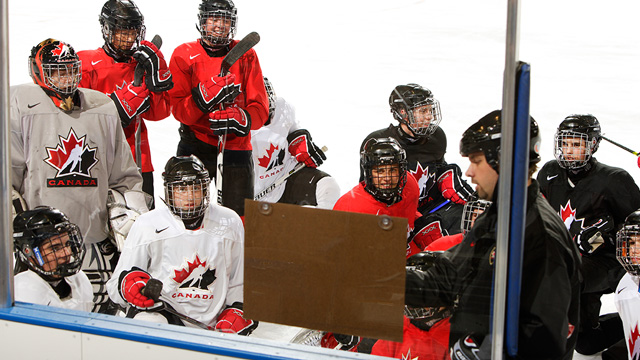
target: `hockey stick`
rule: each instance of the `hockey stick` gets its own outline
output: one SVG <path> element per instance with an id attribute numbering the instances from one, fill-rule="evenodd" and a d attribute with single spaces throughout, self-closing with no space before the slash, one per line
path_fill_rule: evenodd
<path id="1" fill-rule="evenodd" d="M 278 179 L 272 184 L 256 195 L 254 196 L 254 200 L 258 200 L 262 198 L 279 186 L 285 182 L 290 177 L 294 174 L 299 171 L 303 168 L 306 167 L 305 163 L 297 163 L 295 167 L 282 177 Z M 324 153 L 329 149 L 325 146 L 321 148 Z"/>
<path id="2" fill-rule="evenodd" d="M 230 67 L 254 46 L 260 41 L 260 35 L 256 32 L 251 32 L 236 44 L 227 54 L 223 59 L 219 76 L 224 76 L 229 71 Z M 222 189 L 223 173 L 223 155 L 226 142 L 228 127 L 227 127 L 223 136 L 218 136 L 218 152 L 216 166 L 216 178 L 217 202 L 219 205 L 223 205 L 222 195 L 223 195 Z M 220 105 L 221 109 L 223 109 L 223 105 Z"/>
<path id="3" fill-rule="evenodd" d="M 617 146 L 637 156 L 640 155 L 640 153 L 637 152 L 632 150 L 631 149 L 620 144 L 604 136 L 601 136 L 601 138 L 611 143 L 612 144 Z"/>
<path id="4" fill-rule="evenodd" d="M 163 287 L 163 283 L 159 279 L 150 278 L 145 287 L 141 289 L 141 294 L 145 296 L 150 299 L 155 300 L 153 302 L 162 301 L 163 305 L 160 309 L 155 311 L 165 311 L 177 317 L 182 320 L 194 325 L 200 328 L 207 330 L 215 330 L 214 328 L 186 315 L 180 313 L 168 306 L 166 300 L 161 296 L 161 292 Z"/>
<path id="5" fill-rule="evenodd" d="M 141 137 L 142 119 L 138 114 L 136 117 L 136 122 L 137 126 L 135 134 L 135 150 L 136 164 L 140 173 L 142 173 L 141 162 Z M 135 66 L 134 75 L 134 79 L 133 86 L 140 86 L 145 72 L 144 67 L 139 63 Z M 156 34 L 151 41 L 159 50 L 162 45 L 162 40 L 160 36 Z"/>

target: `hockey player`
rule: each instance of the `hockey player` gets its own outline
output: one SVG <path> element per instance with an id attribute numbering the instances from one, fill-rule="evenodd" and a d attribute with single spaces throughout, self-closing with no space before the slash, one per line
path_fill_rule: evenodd
<path id="1" fill-rule="evenodd" d="M 629 360 L 640 359 L 640 313 L 638 310 L 640 307 L 640 295 L 639 291 L 640 279 L 640 211 L 635 211 L 627 217 L 622 227 L 617 233 L 617 240 L 616 255 L 618 260 L 626 271 L 618 285 L 614 297 L 614 303 L 620 315 L 625 339 L 615 344 L 616 349 L 622 348 L 628 356 L 619 356 L 618 358 L 627 357 Z M 607 353 L 613 351 L 610 347 Z"/>
<path id="2" fill-rule="evenodd" d="M 250 130 L 256 130 L 263 126 L 267 120 L 269 106 L 261 69 L 256 53 L 252 48 L 232 66 L 227 74 L 220 75 L 222 59 L 239 42 L 233 39 L 236 33 L 237 9 L 231 0 L 203 0 L 199 6 L 198 27 L 201 34 L 201 39 L 178 46 L 171 55 L 170 68 L 175 86 L 170 92 L 173 116 L 181 123 L 180 132 L 181 139 L 178 145 L 177 155 L 195 155 L 201 159 L 212 177 L 216 176 L 217 154 L 223 149 L 223 162 L 222 203 L 242 216 L 244 215 L 244 198 L 252 199 L 254 194 L 253 171 Z"/>
<path id="3" fill-rule="evenodd" d="M 83 247 L 82 236 L 77 226 L 71 223 L 63 213 L 50 207 L 40 206 L 32 210 L 28 210 L 17 215 L 13 222 L 13 239 L 16 255 L 16 274 L 14 278 L 15 300 L 25 302 L 83 311 L 91 311 L 93 304 L 92 286 L 87 277 L 80 269 L 85 251 Z"/>
<path id="4" fill-rule="evenodd" d="M 129 0 L 109 0 L 103 5 L 99 18 L 105 45 L 97 49 L 80 51 L 77 53 L 82 63 L 82 77 L 79 86 L 100 91 L 111 97 L 117 107 L 124 132 L 134 158 L 140 166 L 143 180 L 143 190 L 153 198 L 154 194 L 153 183 L 153 171 L 147 129 L 143 120 L 158 121 L 170 116 L 170 105 L 168 91 L 173 85 L 171 75 L 161 51 L 151 42 L 144 40 L 145 34 L 144 17 L 134 2 Z M 134 70 L 140 64 L 146 71 L 145 81 L 138 86 L 134 85 Z M 136 159 L 136 147 L 140 149 L 141 159 Z M 136 145 L 136 130 L 139 126 L 139 141 Z"/>
<path id="5" fill-rule="evenodd" d="M 452 359 L 480 359 L 489 358 L 491 346 L 490 335 L 492 287 L 496 249 L 496 233 L 498 212 L 497 189 L 500 154 L 501 112 L 497 110 L 484 116 L 464 132 L 460 144 L 461 155 L 469 158 L 470 165 L 465 174 L 476 184 L 476 191 L 481 199 L 493 201 L 493 205 L 478 218 L 461 243 L 436 259 L 434 265 L 426 271 L 407 270 L 405 298 L 406 304 L 415 307 L 456 305 L 451 318 L 451 330 L 450 341 Z M 576 340 L 579 305 L 579 254 L 566 229 L 539 191 L 537 182 L 529 178 L 527 197 L 522 269 L 522 288 L 520 296 L 518 358 L 545 359 L 567 359 L 572 357 Z M 538 151 L 540 140 L 539 130 L 535 121 L 531 118 L 529 177 L 534 173 L 540 158 Z"/>
<path id="6" fill-rule="evenodd" d="M 430 90 L 419 85 L 410 84 L 396 86 L 389 96 L 389 103 L 394 119 L 398 121 L 398 125 L 391 124 L 386 128 L 375 131 L 368 135 L 362 143 L 361 150 L 370 138 L 393 137 L 405 150 L 407 155 L 408 169 L 420 185 L 420 196 L 418 209 L 424 216 L 416 221 L 416 230 L 437 229 L 437 237 L 444 235 L 458 233 L 462 207 L 473 191 L 469 185 L 463 180 L 460 168 L 455 164 L 447 164 L 444 159 L 447 143 L 445 132 L 438 126 L 442 119 L 439 103 Z M 360 181 L 364 179 L 362 171 Z"/>
<path id="7" fill-rule="evenodd" d="M 640 207 L 640 191 L 633 179 L 625 170 L 605 165 L 597 161 L 594 156 L 601 139 L 601 126 L 596 116 L 579 114 L 566 117 L 560 124 L 555 135 L 555 145 L 554 152 L 556 159 L 545 164 L 538 175 L 541 190 L 553 208 L 561 217 L 582 254 L 582 267 L 583 279 L 581 301 L 581 324 L 576 349 L 580 354 L 589 355 L 602 351 L 609 347 L 612 333 L 616 333 L 622 338 L 622 329 L 617 325 L 621 321 L 613 315 L 605 315 L 600 319 L 601 295 L 613 292 L 624 272 L 615 256 L 615 234 L 623 222 L 625 217 Z"/>
<path id="8" fill-rule="evenodd" d="M 136 167 L 120 124 L 117 110 L 112 100 L 98 91 L 78 88 L 81 76 L 81 64 L 74 50 L 69 44 L 53 39 L 47 39 L 33 47 L 29 60 L 29 72 L 35 84 L 12 86 L 10 101 L 12 186 L 23 198 L 28 209 L 41 205 L 52 206 L 66 214 L 72 222 L 78 226 L 83 236 L 87 253 L 82 268 L 94 286 L 94 311 L 107 312 L 108 299 L 104 285 L 109 278 L 117 260 L 115 247 L 107 237 L 107 198 L 110 191 L 131 200 L 141 193 L 142 179 Z M 144 200 L 125 204 L 138 212 L 146 211 L 146 205 Z"/>
<path id="9" fill-rule="evenodd" d="M 118 304 L 127 309 L 128 316 L 175 324 L 184 325 L 180 319 L 164 310 L 165 306 L 218 330 L 247 335 L 257 327 L 257 322 L 242 318 L 244 230 L 241 219 L 234 211 L 209 201 L 210 181 L 208 172 L 200 160 L 193 156 L 173 157 L 168 160 L 163 173 L 166 207 L 162 206 L 140 216 L 132 228 L 113 276 L 107 285 L 110 297 Z M 151 278 L 160 280 L 163 286 L 159 303 L 144 295 L 142 290 Z"/>
<path id="10" fill-rule="evenodd" d="M 266 125 L 257 130 L 251 130 L 251 140 L 253 151 L 255 195 L 260 194 L 277 181 L 292 172 L 298 164 L 305 164 L 302 168 L 294 173 L 280 185 L 259 199 L 260 201 L 285 203 L 315 207 L 325 209 L 332 209 L 340 194 L 339 186 L 334 178 L 317 168 L 322 164 L 326 157 L 323 151 L 314 144 L 308 131 L 300 128 L 295 116 L 295 108 L 281 97 L 277 97 L 270 81 L 264 76 L 264 81 L 269 100 L 269 117 Z"/>

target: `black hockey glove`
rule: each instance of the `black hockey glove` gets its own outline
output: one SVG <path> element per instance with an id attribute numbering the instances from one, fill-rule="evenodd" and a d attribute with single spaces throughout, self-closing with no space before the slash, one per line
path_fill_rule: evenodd
<path id="1" fill-rule="evenodd" d="M 236 106 L 232 106 L 222 110 L 216 110 L 209 115 L 210 127 L 213 131 L 213 135 L 221 136 L 227 134 L 233 134 L 239 137 L 244 137 L 250 134 L 251 126 L 251 118 L 244 110 Z"/>
<path id="2" fill-rule="evenodd" d="M 218 104 L 233 102 L 237 96 L 241 93 L 240 86 L 235 84 L 235 74 L 231 73 L 222 77 L 214 76 L 204 82 L 200 82 L 197 86 L 192 89 L 192 96 L 197 107 L 205 114 L 213 111 Z"/>
<path id="3" fill-rule="evenodd" d="M 600 219 L 593 224 L 584 228 L 574 237 L 579 250 L 584 255 L 591 254 L 599 248 L 604 242 L 604 238 L 605 234 L 612 230 L 614 225 L 610 216 L 606 216 L 604 219 Z"/>
<path id="4" fill-rule="evenodd" d="M 472 187 L 462 178 L 461 170 L 457 164 L 448 164 L 439 169 L 440 174 L 437 181 L 438 187 L 444 198 L 453 202 L 454 203 L 463 205 L 467 202 L 474 191 Z"/>
<path id="5" fill-rule="evenodd" d="M 145 82 L 149 90 L 155 92 L 162 92 L 170 90 L 173 87 L 172 76 L 161 51 L 151 42 L 143 40 L 140 44 L 133 56 L 136 61 L 144 67 L 146 73 Z"/>
<path id="6" fill-rule="evenodd" d="M 326 156 L 323 151 L 314 144 L 308 131 L 304 129 L 300 129 L 292 132 L 287 136 L 288 146 L 289 151 L 296 159 L 300 163 L 304 163 L 307 167 L 314 168 L 321 165 L 326 158 Z"/>
<path id="7" fill-rule="evenodd" d="M 145 84 L 138 86 L 131 84 L 127 84 L 124 88 L 115 90 L 110 96 L 115 104 L 119 114 L 123 129 L 130 125 L 130 124 L 135 117 L 149 110 L 150 106 L 150 94 Z"/>

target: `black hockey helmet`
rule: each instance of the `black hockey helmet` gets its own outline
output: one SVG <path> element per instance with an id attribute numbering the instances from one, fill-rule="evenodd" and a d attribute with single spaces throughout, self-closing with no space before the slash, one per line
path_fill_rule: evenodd
<path id="1" fill-rule="evenodd" d="M 452 314 L 452 307 L 416 307 L 405 305 L 404 314 L 410 321 L 415 326 L 422 330 L 427 331 L 438 322 L 448 317 Z M 424 251 L 411 256 L 407 259 L 406 266 L 406 270 L 413 270 L 426 271 L 432 267 L 443 253 L 440 251 Z"/>
<path id="2" fill-rule="evenodd" d="M 46 206 L 39 206 L 32 210 L 28 210 L 17 214 L 13 221 L 13 236 L 14 248 L 19 260 L 47 281 L 51 281 L 75 274 L 80 270 L 85 252 L 82 236 L 77 226 L 71 223 L 67 217 L 59 210 Z"/>
<path id="3" fill-rule="evenodd" d="M 501 110 L 494 110 L 483 117 L 465 131 L 460 142 L 460 154 L 465 157 L 474 152 L 483 152 L 488 163 L 495 171 L 499 172 L 500 145 L 501 137 Z M 541 160 L 540 151 L 541 136 L 537 122 L 530 115 L 530 125 L 529 164 L 536 164 Z"/>
<path id="4" fill-rule="evenodd" d="M 640 276 L 640 209 L 628 215 L 621 228 L 617 233 L 616 240 L 616 255 L 617 259 L 626 271 L 630 274 L 636 276 Z"/>
<path id="5" fill-rule="evenodd" d="M 276 94 L 273 87 L 272 83 L 269 81 L 267 77 L 263 77 L 266 91 L 268 97 L 269 103 L 269 114 L 268 119 L 266 123 L 267 125 L 271 123 L 275 114 L 276 106 Z"/>
<path id="6" fill-rule="evenodd" d="M 72 99 L 76 92 L 82 76 L 81 67 L 81 61 L 72 46 L 66 43 L 55 39 L 50 38 L 41 42 L 32 48 L 28 62 L 30 75 L 35 84 L 39 85 L 54 101 L 56 105 L 64 110 L 69 110 L 73 108 L 73 104 Z"/>
<path id="7" fill-rule="evenodd" d="M 365 144 L 360 156 L 362 170 L 364 175 L 365 189 L 368 192 L 378 200 L 389 204 L 393 204 L 401 199 L 400 195 L 403 190 L 407 180 L 407 163 L 406 152 L 394 138 L 371 138 Z M 373 171 L 374 167 L 381 165 L 393 165 L 397 163 L 399 170 L 399 174 L 396 184 L 389 188 L 381 188 L 375 185 L 374 180 L 378 181 L 374 177 Z"/>
<path id="8" fill-rule="evenodd" d="M 590 114 L 574 114 L 566 117 L 560 124 L 555 135 L 554 150 L 554 154 L 559 165 L 566 169 L 576 169 L 584 167 L 597 150 L 601 139 L 601 131 L 600 124 L 597 118 Z M 576 158 L 576 155 L 567 154 L 567 145 L 569 139 L 579 139 L 583 145 L 579 148 L 584 152 L 580 158 Z"/>
<path id="9" fill-rule="evenodd" d="M 461 229 L 464 234 L 468 233 L 472 227 L 475 222 L 476 218 L 490 207 L 492 203 L 491 201 L 480 199 L 478 198 L 477 193 L 474 193 L 471 199 L 464 204 L 461 220 Z"/>
<path id="10" fill-rule="evenodd" d="M 432 92 L 428 89 L 416 84 L 411 83 L 406 85 L 399 85 L 394 88 L 389 97 L 389 105 L 394 118 L 409 128 L 415 137 L 425 137 L 434 133 L 438 126 L 441 120 L 441 114 L 439 102 L 433 96 Z M 423 109 L 426 113 L 421 115 L 422 118 L 427 118 L 427 120 L 416 119 L 415 108 Z"/>
<path id="11" fill-rule="evenodd" d="M 228 45 L 235 36 L 237 28 L 237 10 L 234 4 L 231 0 L 203 0 L 199 7 L 198 22 L 196 25 L 198 30 L 201 34 L 201 38 L 206 44 L 215 48 Z M 207 30 L 207 19 L 218 20 L 223 20 L 223 25 L 222 34 Z"/>
<path id="12" fill-rule="evenodd" d="M 199 218 L 203 215 L 207 208 L 209 203 L 209 189 L 210 181 L 209 174 L 203 163 L 194 155 L 188 156 L 175 156 L 170 158 L 166 164 L 165 169 L 162 175 L 164 182 L 166 203 L 171 211 L 185 221 Z M 176 199 L 174 195 L 176 191 L 184 192 L 191 191 L 188 195 L 191 199 L 202 199 L 198 204 L 192 204 L 186 207 L 176 203 Z"/>
<path id="13" fill-rule="evenodd" d="M 103 6 L 99 19 L 105 44 L 105 50 L 111 56 L 120 61 L 127 59 L 133 55 L 140 43 L 145 37 L 146 28 L 144 24 L 144 17 L 134 2 L 130 0 L 108 0 Z M 130 37 L 123 36 L 120 38 L 115 35 L 116 31 L 120 31 L 124 33 L 131 33 Z"/>

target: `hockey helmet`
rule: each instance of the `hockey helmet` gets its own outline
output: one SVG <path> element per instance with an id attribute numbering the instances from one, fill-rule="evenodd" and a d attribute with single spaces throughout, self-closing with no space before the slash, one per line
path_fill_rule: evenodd
<path id="1" fill-rule="evenodd" d="M 635 276 L 640 276 L 640 211 L 636 211 L 627 216 L 621 228 L 617 233 L 616 238 L 616 255 L 617 259 L 628 273 Z"/>
<path id="2" fill-rule="evenodd" d="M 460 154 L 464 157 L 468 157 L 470 153 L 478 152 L 482 152 L 485 156 L 487 163 L 497 172 L 499 172 L 500 145 L 501 137 L 501 110 L 494 110 L 483 117 L 465 131 L 460 142 Z M 540 151 L 541 136 L 537 122 L 530 115 L 529 152 L 529 164 L 536 164 L 541 160 Z"/>
<path id="3" fill-rule="evenodd" d="M 177 215 L 183 220 L 192 220 L 202 217 L 208 207 L 209 201 L 209 189 L 210 181 L 209 174 L 203 163 L 196 156 L 193 155 L 189 156 L 175 156 L 170 158 L 166 164 L 165 169 L 162 175 L 164 182 L 166 203 L 173 214 Z"/>
<path id="4" fill-rule="evenodd" d="M 144 24 L 144 17 L 134 2 L 130 0 L 108 0 L 103 6 L 99 19 L 101 25 L 103 38 L 105 42 L 105 49 L 109 55 L 118 60 L 123 60 L 127 59 L 133 55 L 140 43 L 145 37 L 146 28 Z"/>
<path id="5" fill-rule="evenodd" d="M 390 95 L 389 100 L 389 105 L 394 118 L 408 127 L 415 137 L 425 137 L 433 134 L 436 130 L 441 120 L 441 114 L 439 102 L 433 96 L 431 91 L 417 84 L 400 85 L 396 86 Z"/>
<path id="6" fill-rule="evenodd" d="M 563 120 L 560 124 L 555 135 L 554 148 L 554 154 L 556 159 L 561 167 L 567 169 L 578 169 L 584 167 L 598 148 L 601 137 L 601 130 L 599 122 L 595 116 L 587 114 L 585 115 L 570 115 Z"/>
<path id="7" fill-rule="evenodd" d="M 452 315 L 452 307 L 417 307 L 405 305 L 404 314 L 410 321 L 415 326 L 422 330 L 427 331 L 438 322 Z M 408 258 L 406 264 L 406 270 L 412 270 L 425 271 L 431 268 L 443 253 L 440 251 L 423 251 Z"/>
<path id="8" fill-rule="evenodd" d="M 201 38 L 206 44 L 215 48 L 226 46 L 234 39 L 237 28 L 237 10 L 234 4 L 231 0 L 203 0 L 199 6 L 198 23 L 195 25 L 201 34 Z M 217 26 L 219 29 L 215 29 Z"/>
<path id="9" fill-rule="evenodd" d="M 270 124 L 275 114 L 276 106 L 276 95 L 272 84 L 268 79 L 267 77 L 263 77 L 266 91 L 268 97 L 269 103 L 269 115 L 266 124 Z"/>
<path id="10" fill-rule="evenodd" d="M 17 214 L 13 221 L 13 237 L 14 247 L 20 261 L 47 281 L 51 281 L 75 274 L 80 270 L 85 252 L 82 236 L 77 226 L 71 223 L 67 217 L 59 210 L 46 206 L 39 206 L 32 210 L 28 210 Z"/>
<path id="11" fill-rule="evenodd" d="M 492 203 L 491 201 L 481 199 L 477 198 L 477 193 L 474 193 L 474 198 L 466 202 L 463 208 L 463 211 L 461 219 L 461 229 L 464 234 L 468 233 L 472 227 L 475 222 L 476 218 L 490 207 Z"/>
<path id="12" fill-rule="evenodd" d="M 400 196 L 407 181 L 407 161 L 406 152 L 394 138 L 371 138 L 365 144 L 360 156 L 361 162 L 361 166 L 364 176 L 365 190 L 378 200 L 390 205 L 400 200 Z M 394 174 L 392 170 L 389 174 L 381 174 L 377 171 L 377 167 L 385 165 L 398 165 L 398 174 Z M 389 181 L 387 185 L 382 184 Z"/>

